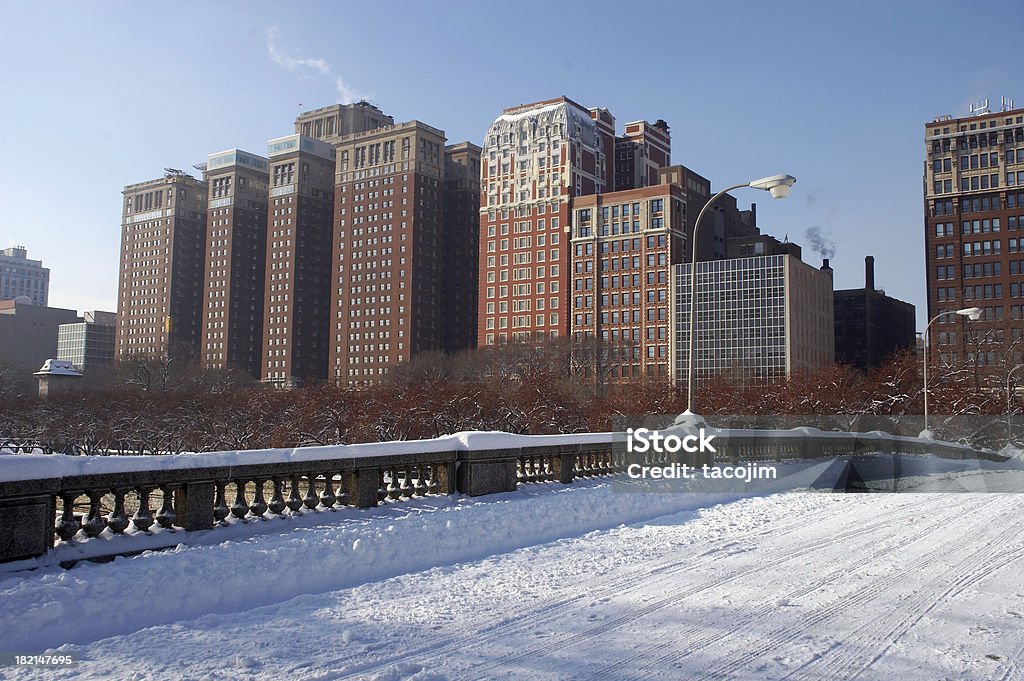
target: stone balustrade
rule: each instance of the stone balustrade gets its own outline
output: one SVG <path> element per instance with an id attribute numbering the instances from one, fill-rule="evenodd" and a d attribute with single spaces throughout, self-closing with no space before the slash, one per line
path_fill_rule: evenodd
<path id="1" fill-rule="evenodd" d="M 631 462 L 653 465 L 677 462 L 691 465 L 835 457 L 867 452 L 927 454 L 956 459 L 976 458 L 1000 461 L 1006 457 L 960 445 L 873 433 L 826 433 L 807 428 L 783 431 L 719 430 L 714 438 L 715 454 L 627 454 L 624 435 L 532 436 L 497 434 L 496 447 L 471 440 L 461 448 L 443 449 L 446 439 L 350 447 L 275 451 L 197 454 L 174 457 L 104 457 L 0 455 L 0 563 L 45 555 L 58 542 L 89 542 L 106 532 L 113 535 L 150 535 L 155 531 L 206 530 L 236 522 L 250 522 L 348 507 L 367 508 L 417 497 L 458 493 L 474 496 L 513 491 L 521 484 L 556 483 L 571 484 L 575 479 L 622 474 Z M 34 463 L 28 474 L 5 475 L 5 464 Z M 31 443 L 20 443 L 19 450 L 32 451 Z M 117 551 L 131 552 L 127 541 Z M 119 470 L 114 463 L 134 464 Z M 63 463 L 86 464 L 69 468 Z"/>

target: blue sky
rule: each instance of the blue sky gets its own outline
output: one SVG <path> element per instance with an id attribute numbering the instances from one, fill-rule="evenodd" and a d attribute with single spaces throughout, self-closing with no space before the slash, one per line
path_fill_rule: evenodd
<path id="1" fill-rule="evenodd" d="M 673 131 L 673 162 L 688 165 L 719 187 L 785 171 L 799 177 L 790 199 L 780 202 L 752 189 L 735 193 L 742 205 L 756 200 L 761 230 L 803 244 L 805 261 L 821 264 L 803 235 L 816 225 L 835 243 L 835 288 L 862 287 L 864 255 L 876 255 L 876 283 L 890 294 L 918 305 L 919 328 L 924 315 L 923 125 L 939 114 L 965 115 L 979 98 L 1013 97 L 1024 108 L 1020 63 L 1024 10 L 1018 2 L 988 2 L 981 11 L 966 2 L 588 2 L 344 2 L 6 3 L 0 41 L 0 118 L 6 162 L 0 165 L 0 247 L 22 243 L 51 270 L 51 306 L 115 310 L 122 186 L 158 177 L 164 167 L 188 169 L 211 153 L 233 146 L 264 154 L 267 139 L 290 133 L 301 103 L 307 109 L 363 96 L 400 121 L 416 118 L 447 131 L 449 141 L 481 141 L 488 125 L 503 108 L 564 94 L 587 106 L 607 106 L 619 122 L 665 118 Z"/>

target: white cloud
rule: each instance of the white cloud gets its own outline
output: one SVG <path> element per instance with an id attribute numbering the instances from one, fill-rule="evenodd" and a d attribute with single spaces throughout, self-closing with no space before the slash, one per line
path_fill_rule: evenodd
<path id="1" fill-rule="evenodd" d="M 329 63 L 323 59 L 313 58 L 296 58 L 283 53 L 276 45 L 278 30 L 275 25 L 267 30 L 267 47 L 268 55 L 274 63 L 289 71 L 294 71 L 298 69 L 310 69 L 327 78 L 333 79 L 339 100 L 342 104 L 347 104 L 366 98 L 347 86 L 341 76 L 335 75 Z"/>

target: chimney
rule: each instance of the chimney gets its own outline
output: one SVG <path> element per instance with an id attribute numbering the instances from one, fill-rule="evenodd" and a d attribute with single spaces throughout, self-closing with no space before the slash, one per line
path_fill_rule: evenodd
<path id="1" fill-rule="evenodd" d="M 828 258 L 824 258 L 822 261 L 822 264 L 820 269 L 823 271 L 831 271 L 830 263 Z"/>
<path id="2" fill-rule="evenodd" d="M 869 291 L 875 291 L 874 272 L 874 260 L 873 256 L 869 255 L 865 257 L 865 289 Z"/>

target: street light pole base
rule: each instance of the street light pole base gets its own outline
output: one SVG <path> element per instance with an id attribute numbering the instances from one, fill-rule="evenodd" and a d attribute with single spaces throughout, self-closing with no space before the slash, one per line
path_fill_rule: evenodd
<path id="1" fill-rule="evenodd" d="M 704 417 L 694 413 L 689 410 L 686 410 L 674 419 L 674 426 L 680 427 L 697 429 L 706 427 L 706 423 Z"/>

